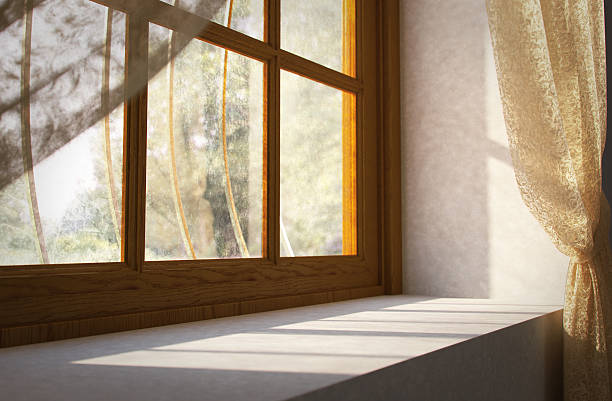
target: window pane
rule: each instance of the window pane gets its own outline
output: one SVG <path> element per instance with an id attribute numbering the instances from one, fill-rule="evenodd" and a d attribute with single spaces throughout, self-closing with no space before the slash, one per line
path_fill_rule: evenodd
<path id="1" fill-rule="evenodd" d="M 210 0 L 206 1 L 196 0 L 161 0 L 166 3 L 177 6 L 179 8 L 210 20 L 222 25 L 228 27 L 228 18 L 231 5 L 231 18 L 229 28 L 233 29 L 257 39 L 263 40 L 264 16 L 264 0 Z"/>
<path id="2" fill-rule="evenodd" d="M 263 186 L 263 98 L 263 63 L 198 40 L 191 40 L 176 57 L 149 81 L 148 104 L 146 246 L 146 260 L 192 259 L 240 257 L 260 257 L 262 253 Z M 172 34 L 167 29 L 150 24 L 150 53 L 158 54 L 164 48 L 169 55 L 174 44 L 187 42 L 178 34 Z M 227 79 L 224 81 L 224 67 L 227 53 Z"/>
<path id="3" fill-rule="evenodd" d="M 125 15 L 89 1 L 57 0 L 38 4 L 26 18 L 18 18 L 0 33 L 0 40 L 3 44 L 0 66 L 0 95 L 3 111 L 0 121 L 4 150 L 11 149 L 11 155 L 4 156 L 0 192 L 0 265 L 21 264 L 104 262 L 121 260 L 122 217 L 123 109 L 122 103 L 125 51 Z"/>
<path id="4" fill-rule="evenodd" d="M 281 209 L 281 256 L 300 256 L 356 254 L 355 141 L 355 96 L 350 94 L 285 71 L 281 71 L 280 189 Z"/>
<path id="5" fill-rule="evenodd" d="M 281 45 L 283 49 L 348 75 L 355 76 L 355 0 L 282 0 L 281 5 Z"/>

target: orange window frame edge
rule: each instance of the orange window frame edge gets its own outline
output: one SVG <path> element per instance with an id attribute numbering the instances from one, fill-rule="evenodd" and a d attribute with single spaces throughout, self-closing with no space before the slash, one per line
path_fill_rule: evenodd
<path id="1" fill-rule="evenodd" d="M 265 0 L 269 17 L 265 25 L 266 44 L 213 23 L 197 34 L 199 38 L 265 62 L 267 91 L 267 180 L 269 191 L 264 211 L 269 217 L 263 231 L 276 240 L 268 242 L 266 257 L 259 259 L 204 260 L 144 263 L 144 194 L 143 190 L 146 134 L 146 89 L 135 92 L 126 105 L 125 173 L 126 196 L 124 208 L 125 234 L 124 263 L 86 264 L 42 266 L 14 266 L 0 269 L 0 346 L 9 346 L 97 334 L 363 297 L 401 293 L 402 282 L 399 99 L 399 1 L 345 0 L 344 7 L 354 1 L 357 12 L 355 43 L 343 47 L 345 52 L 355 51 L 357 65 L 347 65 L 350 55 L 343 55 L 344 69 L 357 68 L 355 79 L 280 50 L 280 0 Z M 279 196 L 278 141 L 280 105 L 278 100 L 281 68 L 356 94 L 343 97 L 343 110 L 357 110 L 357 117 L 343 116 L 343 132 L 356 131 L 356 137 L 343 135 L 343 151 L 357 153 L 354 184 L 343 193 L 343 203 L 353 202 L 353 207 L 343 207 L 343 221 L 357 221 L 356 239 L 350 227 L 343 225 L 344 253 L 358 253 L 354 256 L 339 256 L 284 258 L 279 257 L 278 212 Z M 129 17 L 127 51 L 128 82 L 143 84 L 137 80 L 146 79 L 146 64 L 135 61 L 146 59 L 148 22 L 177 29 L 198 18 L 180 10 L 142 15 L 142 3 L 132 0 L 106 0 L 99 3 L 127 13 Z M 157 11 L 168 11 L 169 5 L 154 1 Z"/>

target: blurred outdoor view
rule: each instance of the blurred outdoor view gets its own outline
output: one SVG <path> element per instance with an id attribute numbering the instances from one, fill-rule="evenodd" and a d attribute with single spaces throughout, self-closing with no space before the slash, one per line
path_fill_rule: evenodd
<path id="1" fill-rule="evenodd" d="M 29 14 L 5 1 L 7 9 L 15 10 L 13 18 L 2 22 L 0 38 L 4 46 L 0 60 L 0 148 L 2 152 L 0 190 L 0 265 L 122 261 L 123 215 L 124 87 L 126 15 L 87 0 L 39 0 Z M 265 167 L 265 64 L 202 41 L 193 40 L 154 24 L 149 24 L 149 55 L 166 61 L 150 70 L 148 83 L 145 260 L 163 260 L 246 257 L 260 257 L 265 254 L 264 221 L 266 171 Z M 285 71 L 281 76 L 281 255 L 286 256 L 343 254 L 343 157 L 355 158 L 351 152 L 343 152 L 343 115 L 346 111 L 343 92 Z M 288 42 L 304 43 L 303 49 L 316 49 L 316 54 L 304 50 L 301 55 L 342 71 L 342 0 L 317 0 L 304 7 L 301 1 L 283 0 L 283 34 Z M 263 39 L 263 0 L 235 0 L 231 6 L 231 27 L 258 39 Z M 230 15 L 229 0 L 207 2 L 183 1 L 174 5 L 227 26 Z M 294 18 L 305 25 L 293 28 L 286 22 Z M 314 29 L 313 21 L 321 21 L 322 15 L 327 22 Z"/>
<path id="2" fill-rule="evenodd" d="M 121 247 L 123 136 L 123 107 L 116 99 L 116 93 L 122 92 L 125 54 L 125 15 L 89 1 L 59 0 L 41 2 L 24 17 L 24 2 L 13 2 L 20 5 L 12 19 L 4 19 L 0 39 L 3 44 L 0 68 L 1 113 L 0 118 L 1 148 L 3 155 L 0 201 L 0 264 L 24 264 L 120 261 Z M 2 8 L 11 10 L 10 0 Z"/>
<path id="3" fill-rule="evenodd" d="M 221 25 L 227 26 L 230 4 L 232 8 L 231 19 L 231 28 L 259 40 L 264 40 L 263 36 L 264 28 L 264 0 L 234 0 L 230 2 L 229 0 L 160 0 L 166 3 L 199 16 L 206 18 Z"/>
<path id="4" fill-rule="evenodd" d="M 226 81 L 224 85 L 225 49 L 197 40 L 191 40 L 178 56 L 149 81 L 148 94 L 146 260 L 261 256 L 263 212 L 263 135 L 264 63 L 227 51 Z M 150 53 L 154 54 L 157 47 L 167 47 L 178 39 L 167 29 L 151 24 L 149 30 Z"/>
<path id="5" fill-rule="evenodd" d="M 342 91 L 310 80 L 289 72 L 281 71 L 281 138 L 280 142 L 281 256 L 337 255 L 343 253 L 342 243 L 343 239 L 342 222 L 343 215 L 342 180 L 343 167 L 342 162 Z"/>
<path id="6" fill-rule="evenodd" d="M 355 96 L 286 71 L 281 71 L 280 162 L 280 232 L 281 256 L 306 256 L 356 254 L 356 216 L 353 212 L 355 207 Z M 355 76 L 354 33 L 355 3 L 350 0 L 318 0 L 314 1 L 282 0 L 281 5 L 281 48 L 351 76 Z"/>
<path id="7" fill-rule="evenodd" d="M 294 0 L 281 0 L 281 47 L 286 50 L 335 70 L 347 73 L 343 67 L 343 6 L 355 2 L 351 0 L 316 0 L 312 1 Z"/>

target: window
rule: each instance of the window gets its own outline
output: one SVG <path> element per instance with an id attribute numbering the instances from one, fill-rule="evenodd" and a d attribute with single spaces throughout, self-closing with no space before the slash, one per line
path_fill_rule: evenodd
<path id="1" fill-rule="evenodd" d="M 384 179 L 381 84 L 383 80 L 376 45 L 383 42 L 379 18 L 385 10 L 380 3 L 364 0 L 214 0 L 118 1 L 63 0 L 43 3 L 27 1 L 0 34 L 11 49 L 2 68 L 4 100 L 2 119 L 6 167 L 0 190 L 3 239 L 0 261 L 0 320 L 2 328 L 144 313 L 149 317 L 161 310 L 174 310 L 174 317 L 159 318 L 158 324 L 383 293 L 384 229 Z M 93 333 L 147 325 L 122 323 L 102 324 L 103 328 L 81 328 L 79 333 Z"/>

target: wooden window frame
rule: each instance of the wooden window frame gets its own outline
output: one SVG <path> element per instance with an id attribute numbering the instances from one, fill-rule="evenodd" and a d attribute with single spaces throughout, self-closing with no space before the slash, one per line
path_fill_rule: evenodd
<path id="1" fill-rule="evenodd" d="M 0 268 L 0 347 L 133 329 L 362 297 L 401 293 L 401 221 L 399 95 L 399 5 L 397 0 L 355 0 L 357 74 L 353 78 L 280 49 L 280 0 L 264 0 L 268 15 L 263 42 L 160 2 L 147 0 L 152 6 L 146 16 L 142 13 L 142 0 L 95 0 L 101 4 L 124 12 L 128 15 L 127 64 L 127 85 L 141 88 L 126 101 L 125 170 L 125 218 L 124 262 L 58 265 L 7 266 Z M 268 201 L 266 205 L 268 239 L 264 258 L 144 262 L 144 231 L 147 105 L 146 67 L 148 22 L 179 31 L 191 26 L 206 26 L 197 32 L 186 32 L 197 38 L 264 62 L 267 88 L 267 131 Z M 336 88 L 356 93 L 357 115 L 356 127 L 357 155 L 357 256 L 280 257 L 278 228 L 279 193 L 280 69 L 295 73 Z"/>

